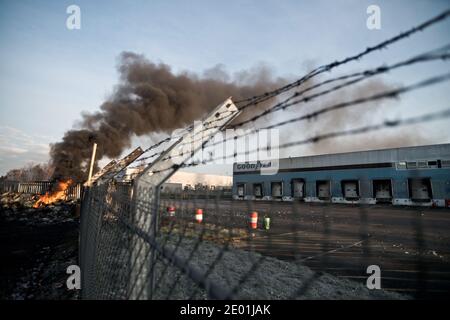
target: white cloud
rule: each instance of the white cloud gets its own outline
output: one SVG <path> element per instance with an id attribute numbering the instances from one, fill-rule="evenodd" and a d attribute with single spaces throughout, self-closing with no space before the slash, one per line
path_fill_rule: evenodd
<path id="1" fill-rule="evenodd" d="M 10 154 L 12 155 L 17 154 L 22 154 L 27 152 L 27 150 L 22 148 L 12 147 L 6 146 L 0 146 L 0 152 Z"/>
<path id="2" fill-rule="evenodd" d="M 31 162 L 36 163 L 47 162 L 49 158 L 49 143 L 56 140 L 54 138 L 35 134 L 31 135 L 19 129 L 7 126 L 0 126 L 0 175 L 5 174 L 8 170 L 21 167 Z"/>

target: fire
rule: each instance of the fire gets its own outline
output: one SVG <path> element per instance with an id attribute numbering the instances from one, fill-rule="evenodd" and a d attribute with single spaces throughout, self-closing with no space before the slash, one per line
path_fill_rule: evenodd
<path id="1" fill-rule="evenodd" d="M 39 198 L 33 206 L 34 208 L 38 208 L 43 205 L 48 205 L 53 203 L 59 200 L 65 200 L 66 196 L 65 192 L 70 186 L 73 182 L 71 179 L 67 179 L 69 180 L 59 182 L 56 190 L 52 192 L 47 192 L 43 195 L 39 197 Z"/>

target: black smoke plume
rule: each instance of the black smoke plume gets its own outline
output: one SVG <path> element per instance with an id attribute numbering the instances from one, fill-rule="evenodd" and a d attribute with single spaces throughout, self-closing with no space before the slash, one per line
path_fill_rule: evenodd
<path id="1" fill-rule="evenodd" d="M 206 71 L 202 76 L 189 73 L 174 74 L 169 66 L 162 63 L 156 65 L 141 55 L 125 51 L 119 58 L 118 71 L 120 76 L 119 83 L 110 98 L 100 106 L 100 111 L 92 114 L 83 114 L 77 129 L 72 129 L 65 133 L 62 141 L 51 145 L 51 162 L 55 168 L 53 179 L 70 178 L 79 181 L 86 180 L 93 142 L 98 143 L 97 160 L 107 157 L 112 158 L 119 157 L 124 150 L 130 146 L 133 135 L 141 136 L 155 132 L 170 132 L 174 129 L 184 126 L 199 118 L 230 96 L 235 100 L 250 97 L 283 85 L 286 81 L 279 78 L 275 79 L 267 68 L 263 67 L 235 74 L 232 81 L 221 65 Z"/>

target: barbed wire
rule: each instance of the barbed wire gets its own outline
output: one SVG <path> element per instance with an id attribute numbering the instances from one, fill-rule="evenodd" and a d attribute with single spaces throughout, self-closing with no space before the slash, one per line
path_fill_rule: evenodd
<path id="1" fill-rule="evenodd" d="M 374 76 L 385 73 L 398 68 L 412 65 L 418 63 L 449 59 L 450 55 L 449 51 L 450 49 L 450 44 L 440 48 L 421 54 L 394 64 L 389 66 L 385 65 L 355 73 L 350 74 L 326 80 L 303 90 L 295 93 L 290 97 L 282 101 L 267 109 L 262 113 L 251 118 L 235 124 L 228 125 L 227 129 L 235 129 L 248 123 L 253 122 L 271 113 L 281 110 L 285 110 L 290 107 L 305 102 L 309 102 L 315 99 L 339 90 Z M 355 79 L 303 98 L 287 104 L 290 101 L 294 98 L 302 95 L 305 93 L 322 86 L 334 82 L 352 78 L 354 78 L 359 77 Z M 196 140 L 188 142 L 188 144 L 197 142 L 203 139 L 203 137 Z M 181 146 L 186 145 L 184 142 Z M 199 131 L 200 134 L 203 131 Z"/>
<path id="2" fill-rule="evenodd" d="M 184 133 L 191 131 L 194 127 L 194 125 L 190 125 L 186 129 L 182 131 L 184 132 L 174 136 L 167 137 L 152 145 L 143 151 L 142 155 L 137 159 L 133 162 L 143 162 L 149 159 L 160 155 L 164 153 L 164 151 L 154 153 L 149 156 L 141 157 L 146 153 L 154 149 L 159 147 L 163 144 L 170 141 L 174 141 L 183 137 Z M 203 125 L 207 126 L 199 132 L 204 132 L 211 129 L 215 128 L 219 128 L 222 126 L 209 126 L 207 125 L 213 124 L 220 121 L 228 118 L 227 116 L 223 117 L 218 117 L 222 114 L 227 114 L 234 113 L 227 110 L 223 111 L 216 112 L 216 119 L 212 120 L 208 122 L 204 122 Z M 133 167 L 134 168 L 141 167 L 143 164 Z"/>
<path id="3" fill-rule="evenodd" d="M 381 123 L 361 127 L 347 130 L 332 132 L 311 137 L 306 139 L 284 143 L 276 147 L 280 150 L 295 146 L 316 143 L 325 140 L 344 136 L 360 134 L 385 128 L 390 128 L 399 127 L 423 123 L 450 118 L 450 109 L 446 109 L 441 111 L 426 114 L 418 116 L 394 120 L 385 120 Z M 157 173 L 202 165 L 205 165 L 220 160 L 224 160 L 233 158 L 237 158 L 237 156 L 242 156 L 261 151 L 260 147 L 255 149 L 237 153 L 237 152 L 232 155 L 213 158 L 196 162 L 176 164 L 171 165 L 170 167 L 159 170 L 152 171 L 152 173 Z"/>
<path id="4" fill-rule="evenodd" d="M 446 74 L 434 77 L 429 78 L 411 85 L 406 86 L 365 97 L 346 102 L 338 103 L 328 107 L 322 108 L 318 110 L 304 115 L 299 117 L 283 121 L 257 129 L 258 130 L 270 129 L 286 125 L 292 123 L 310 119 L 315 118 L 322 114 L 341 109 L 361 104 L 386 98 L 396 98 L 400 95 L 414 90 L 426 87 L 443 82 L 450 80 L 450 73 L 446 73 Z M 299 102 L 291 102 L 292 105 Z"/>
<path id="5" fill-rule="evenodd" d="M 400 95 L 408 92 L 450 80 L 450 73 L 430 78 L 410 85 L 361 98 L 345 102 L 338 103 L 306 114 L 298 117 L 283 121 L 263 127 L 251 130 L 243 134 L 240 138 L 247 136 L 254 133 L 257 133 L 261 130 L 267 130 L 290 124 L 297 122 L 308 120 L 319 117 L 320 115 L 341 109 L 379 100 L 389 98 L 396 98 Z M 224 139 L 218 142 L 210 143 L 210 140 L 202 144 L 202 148 L 220 145 L 232 140 L 236 140 L 237 136 Z M 182 152 L 175 155 L 171 154 L 160 160 L 164 161 L 171 160 L 186 155 Z M 153 173 L 164 172 L 162 171 L 184 168 L 184 162 L 180 165 L 177 164 L 166 169 L 153 171 Z M 202 164 L 206 164 L 206 162 L 210 162 L 225 159 L 222 157 L 207 161 L 203 161 Z M 254 152 L 259 152 L 260 148 L 251 151 L 247 151 L 243 154 L 247 155 Z M 293 105 L 300 102 L 293 101 L 288 106 Z M 141 168 L 143 165 L 138 165 L 130 168 Z M 418 61 L 417 58 L 413 61 Z M 237 153 L 233 156 L 236 157 Z M 162 153 L 157 153 L 161 155 Z"/>
<path id="6" fill-rule="evenodd" d="M 200 244 L 209 244 L 205 236 L 206 223 L 199 228 L 191 227 L 192 215 L 187 218 L 182 212 L 177 228 L 173 222 L 167 230 L 161 230 L 161 200 L 165 200 L 171 206 L 175 200 L 170 197 L 162 198 L 160 190 L 150 188 L 137 192 L 137 196 L 132 196 L 135 185 L 131 183 L 127 193 L 95 185 L 87 194 L 82 207 L 82 226 L 81 262 L 84 272 L 83 288 L 95 289 L 84 294 L 85 298 L 95 296 L 114 298 L 154 298 L 153 294 L 168 290 L 167 299 L 179 285 L 182 273 L 194 285 L 182 293 L 192 299 L 200 291 L 195 286 L 204 289 L 207 298 L 224 299 L 236 298 L 238 294 L 267 260 L 267 253 L 251 257 L 249 267 L 240 269 L 235 276 L 235 282 L 222 283 L 213 272 L 220 264 L 225 265 L 223 270 L 230 269 L 226 254 L 231 242 L 233 223 L 227 224 L 220 220 L 220 206 L 226 207 L 224 216 L 230 217 L 228 203 L 215 204 L 215 209 L 208 209 L 212 214 L 208 215 L 218 217 L 208 231 L 216 236 L 223 230 L 228 231 L 224 245 L 213 250 L 207 247 L 202 249 L 208 253 L 201 253 Z M 307 102 L 363 80 L 372 76 L 415 63 L 449 58 L 449 45 L 389 66 L 383 66 L 326 80 L 296 93 L 271 107 L 269 113 Z M 394 98 L 406 93 L 450 80 L 450 72 L 394 89 L 344 102 L 335 103 L 297 117 L 250 130 L 241 135 L 215 142 L 208 140 L 201 144 L 202 149 L 242 138 L 252 133 L 303 121 L 320 119 L 325 114 L 375 101 Z M 322 133 L 308 137 L 286 142 L 276 146 L 281 151 L 295 146 L 314 144 L 324 140 L 361 134 L 387 129 L 421 124 L 450 118 L 450 108 L 442 110 L 393 120 L 386 120 L 353 128 Z M 168 161 L 188 153 L 171 154 L 169 150 L 158 151 L 137 160 L 143 166 L 145 161 L 158 156 L 157 161 L 167 162 L 169 167 L 152 171 L 154 173 L 209 164 L 218 160 L 233 159 L 235 163 L 238 156 L 251 154 L 265 149 L 258 147 L 253 149 L 197 161 L 191 156 L 178 163 Z M 304 82 L 319 74 L 351 61 L 356 60 L 369 53 L 393 43 L 448 17 L 450 9 L 440 15 L 410 30 L 366 50 L 359 54 L 315 69 L 302 78 Z M 321 276 L 321 272 L 313 272 L 300 280 L 300 287 L 283 279 L 283 291 L 295 290 L 285 294 L 291 298 L 303 297 Z M 330 252 L 336 251 L 330 247 L 331 222 L 322 207 L 323 237 L 318 237 L 322 244 L 322 252 L 314 254 L 311 259 L 318 259 L 322 271 Z M 364 206 L 359 209 L 361 229 L 357 244 L 362 242 L 363 261 L 368 261 L 370 255 L 368 221 Z M 294 86 L 288 89 L 281 88 L 276 91 L 247 99 L 251 106 L 291 90 Z M 300 97 L 307 92 L 339 80 L 346 82 L 306 97 Z M 416 239 L 420 252 L 424 247 L 421 220 L 416 220 Z M 252 253 L 257 252 L 253 246 L 253 232 L 248 228 L 243 240 L 249 245 L 243 249 Z M 166 138 L 147 148 L 144 153 L 162 146 L 167 142 L 181 139 L 181 136 Z M 297 238 L 299 230 L 295 228 L 292 220 L 287 220 L 295 231 L 294 240 L 295 250 L 300 251 Z M 242 210 L 245 216 L 253 211 L 252 204 L 250 200 Z M 220 121 L 222 112 L 217 114 L 216 119 L 209 121 L 207 130 L 214 128 L 214 121 Z M 118 272 L 122 284 L 116 285 L 116 281 L 106 281 Z M 309 258 L 300 260 L 294 255 L 297 269 Z M 267 233 L 268 247 L 272 248 L 272 234 Z M 251 288 L 260 298 L 262 288 Z M 235 213 L 231 200 L 231 214 L 240 219 Z M 314 221 L 314 231 L 318 233 L 316 221 Z M 173 281 L 171 285 L 167 284 L 166 277 Z M 294 211 L 294 221 L 300 221 Z M 281 225 L 285 217 L 276 221 Z M 115 250 L 104 250 L 105 245 Z M 193 208 L 198 207 L 194 197 Z M 256 281 L 261 282 L 260 272 Z M 301 271 L 294 275 L 300 277 Z M 192 130 L 192 125 L 185 132 Z M 186 212 L 191 209 L 186 205 Z M 178 292 L 187 289 L 182 287 Z M 125 288 L 125 293 L 119 291 Z M 272 292 L 271 297 L 277 296 Z M 100 282 L 99 277 L 105 280 Z M 268 211 L 273 211 L 271 206 Z"/>
<path id="7" fill-rule="evenodd" d="M 238 107 L 241 111 L 253 105 L 256 105 L 273 97 L 299 86 L 308 80 L 318 75 L 331 70 L 341 65 L 360 59 L 364 56 L 369 54 L 375 51 L 383 49 L 392 44 L 408 37 L 433 25 L 446 19 L 450 16 L 450 10 L 446 10 L 435 17 L 428 20 L 423 23 L 382 42 L 372 47 L 368 47 L 363 51 L 359 53 L 331 63 L 317 67 L 313 70 L 296 81 L 272 91 L 266 92 L 260 95 L 234 102 L 237 104 L 250 101 L 246 105 Z M 156 148 L 162 144 L 171 140 L 171 138 L 169 137 L 158 142 L 144 150 L 144 154 L 151 150 Z M 223 117 L 214 120 L 217 121 L 223 120 Z"/>
<path id="8" fill-rule="evenodd" d="M 423 62 L 429 62 L 439 60 L 445 60 L 450 58 L 450 44 L 440 48 L 436 49 L 402 61 L 391 65 L 383 65 L 376 68 L 366 70 L 326 80 L 300 91 L 294 93 L 289 97 L 282 101 L 267 109 L 261 113 L 243 121 L 227 126 L 234 129 L 255 121 L 267 115 L 281 110 L 285 110 L 291 106 L 293 106 L 303 102 L 309 102 L 316 98 L 326 95 L 344 88 L 370 78 L 374 76 L 386 73 L 399 68 Z M 344 80 L 352 79 L 353 78 L 357 78 L 323 91 L 307 96 L 290 104 L 288 102 L 312 90 L 331 83 Z"/>
<path id="9" fill-rule="evenodd" d="M 326 64 L 318 67 L 313 70 L 294 82 L 272 91 L 266 92 L 260 95 L 245 99 L 236 102 L 237 104 L 245 102 L 249 102 L 240 108 L 242 110 L 252 105 L 260 103 L 274 96 L 278 95 L 302 84 L 308 80 L 321 74 L 330 71 L 335 68 L 344 64 L 361 59 L 363 57 L 377 50 L 381 50 L 394 43 L 406 38 L 435 24 L 443 21 L 450 16 L 450 10 L 446 10 L 435 17 L 428 20 L 417 26 L 413 27 L 407 31 L 403 32 L 376 45 L 371 47 L 367 47 L 364 51 L 337 61 Z"/>
<path id="10" fill-rule="evenodd" d="M 239 137 L 240 138 L 256 133 L 262 130 L 267 130 L 272 129 L 297 122 L 308 120 L 315 119 L 324 114 L 334 111 L 355 106 L 369 102 L 372 102 L 389 98 L 389 99 L 396 98 L 402 94 L 450 80 L 450 73 L 434 77 L 432 77 L 427 79 L 410 85 L 364 97 L 345 102 L 337 103 L 292 119 L 281 121 L 267 126 L 249 130 Z M 238 136 L 232 136 L 234 137 L 226 138 L 217 142 L 210 143 L 211 140 L 206 141 L 202 148 L 217 146 L 233 140 L 237 140 Z M 162 159 L 162 161 L 173 160 L 171 159 L 186 155 L 182 152 L 174 155 L 169 155 Z M 260 151 L 259 149 L 254 151 Z"/>

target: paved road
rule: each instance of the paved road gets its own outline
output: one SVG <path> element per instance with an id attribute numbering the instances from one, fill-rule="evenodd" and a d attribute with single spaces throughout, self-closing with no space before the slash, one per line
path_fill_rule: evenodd
<path id="1" fill-rule="evenodd" d="M 419 298 L 448 298 L 450 293 L 450 210 L 440 208 L 401 207 L 386 205 L 358 206 L 354 205 L 321 204 L 218 200 L 163 200 L 161 206 L 176 205 L 178 217 L 193 218 L 194 207 L 202 207 L 204 214 L 204 222 L 228 227 L 232 226 L 246 229 L 248 213 L 254 210 L 258 212 L 260 217 L 267 215 L 271 217 L 271 230 L 262 230 L 262 222 L 259 218 L 259 229 L 238 244 L 244 248 L 254 250 L 266 255 L 288 260 L 295 259 L 315 270 L 328 272 L 338 276 L 365 283 L 368 276 L 366 272 L 367 266 L 374 264 L 381 267 L 381 284 L 383 288 L 409 294 Z"/>

